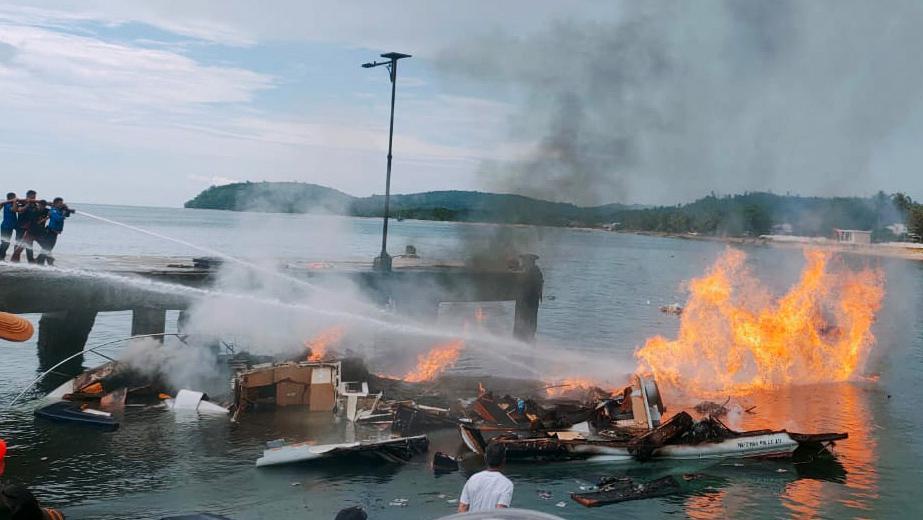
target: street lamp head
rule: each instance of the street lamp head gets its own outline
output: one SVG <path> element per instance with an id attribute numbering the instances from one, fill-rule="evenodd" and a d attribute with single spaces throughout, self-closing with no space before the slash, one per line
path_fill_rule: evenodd
<path id="1" fill-rule="evenodd" d="M 371 68 L 376 66 L 377 64 L 374 62 L 363 63 L 362 66 L 364 68 Z"/>
<path id="2" fill-rule="evenodd" d="M 389 53 L 381 54 L 381 57 L 386 58 L 392 60 L 398 60 L 404 58 L 408 58 L 412 56 L 408 54 L 399 53 L 395 52 L 391 52 Z"/>

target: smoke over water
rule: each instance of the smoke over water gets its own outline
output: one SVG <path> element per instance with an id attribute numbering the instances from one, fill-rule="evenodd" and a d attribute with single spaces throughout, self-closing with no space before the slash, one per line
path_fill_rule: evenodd
<path id="1" fill-rule="evenodd" d="M 917 62 L 923 48 L 923 4 L 906 0 L 883 3 L 852 1 L 782 2 L 711 1 L 705 2 L 621 2 L 617 22 L 562 22 L 522 38 L 497 31 L 473 41 L 467 40 L 442 51 L 438 65 L 449 80 L 465 79 L 509 90 L 523 105 L 510 122 L 513 143 L 529 150 L 511 162 L 488 162 L 482 166 L 485 188 L 586 205 L 614 202 L 671 203 L 697 198 L 713 191 L 728 193 L 758 190 L 824 195 L 868 194 L 880 189 L 896 191 L 909 189 L 896 175 L 871 168 L 876 154 L 893 137 L 916 107 L 923 70 Z M 908 183 L 914 176 L 901 174 Z"/>

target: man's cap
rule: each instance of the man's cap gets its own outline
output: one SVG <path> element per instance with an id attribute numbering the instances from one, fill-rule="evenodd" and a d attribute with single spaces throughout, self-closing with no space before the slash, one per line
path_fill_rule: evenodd
<path id="1" fill-rule="evenodd" d="M 31 338 L 34 332 L 33 325 L 27 320 L 16 315 L 4 312 L 0 312 L 0 339 L 20 342 L 25 341 Z"/>

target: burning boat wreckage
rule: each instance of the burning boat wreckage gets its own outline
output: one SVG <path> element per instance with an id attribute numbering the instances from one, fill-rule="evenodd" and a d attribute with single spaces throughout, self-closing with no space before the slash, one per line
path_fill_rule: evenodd
<path id="1" fill-rule="evenodd" d="M 171 388 L 164 377 L 137 370 L 125 362 L 113 361 L 79 375 L 46 396 L 54 402 L 36 410 L 37 417 L 113 431 L 119 427 L 113 413 L 131 406 L 159 406 L 178 411 L 227 415 L 233 422 L 251 421 L 251 414 L 268 409 L 284 408 L 309 413 L 339 414 L 355 425 L 365 425 L 377 433 L 369 439 L 327 444 L 309 440 L 294 443 L 271 441 L 256 466 L 269 466 L 351 455 L 371 455 L 391 462 L 406 461 L 429 450 L 428 432 L 444 428 L 457 428 L 465 448 L 482 455 L 490 442 L 504 445 L 508 462 L 581 460 L 623 462 L 629 461 L 789 457 L 800 447 L 820 451 L 849 435 L 842 433 L 803 434 L 780 430 L 735 431 L 719 420 L 722 405 L 699 407 L 698 420 L 685 410 L 668 416 L 657 383 L 651 376 L 634 375 L 620 392 L 609 392 L 589 385 L 549 385 L 540 381 L 442 374 L 440 367 L 431 367 L 426 376 L 387 377 L 370 373 L 361 359 L 317 360 L 317 356 L 285 361 L 271 361 L 239 353 L 226 359 L 231 379 L 231 393 L 216 400 L 199 391 Z M 458 470 L 458 458 L 439 452 L 432 458 L 435 471 Z"/>

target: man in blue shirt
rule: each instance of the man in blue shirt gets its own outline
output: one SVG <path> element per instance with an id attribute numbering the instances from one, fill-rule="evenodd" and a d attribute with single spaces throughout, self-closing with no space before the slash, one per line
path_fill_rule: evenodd
<path id="1" fill-rule="evenodd" d="M 54 265 L 54 258 L 50 254 L 56 244 L 58 236 L 63 232 L 64 220 L 70 215 L 71 211 L 64 203 L 63 197 L 56 197 L 53 201 L 52 206 L 48 208 L 47 225 L 41 234 L 37 236 L 36 240 L 41 247 L 42 251 L 37 258 L 37 263 L 42 266 L 47 262 L 48 265 Z"/>
<path id="2" fill-rule="evenodd" d="M 17 226 L 17 214 L 15 210 L 16 198 L 16 194 L 12 192 L 7 194 L 6 199 L 2 204 L 2 209 L 3 215 L 0 224 L 0 261 L 5 260 L 7 251 L 10 245 L 13 232 Z"/>
<path id="3" fill-rule="evenodd" d="M 29 232 L 31 227 L 38 225 L 39 215 L 38 201 L 36 200 L 37 194 L 34 190 L 28 190 L 26 196 L 25 200 L 17 200 L 15 207 L 15 212 L 17 213 L 16 242 L 11 259 L 14 262 L 20 262 L 22 251 L 26 250 L 27 261 L 34 264 L 33 247 L 34 237 Z"/>

